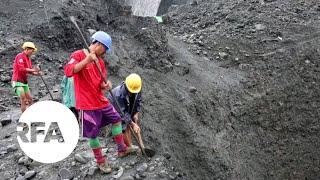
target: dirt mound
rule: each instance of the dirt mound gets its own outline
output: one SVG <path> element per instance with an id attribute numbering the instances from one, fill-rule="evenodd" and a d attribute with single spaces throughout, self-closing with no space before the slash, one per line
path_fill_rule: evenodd
<path id="1" fill-rule="evenodd" d="M 2 61 L 1 72 L 1 89 L 0 111 L 5 111 L 0 114 L 0 122 L 7 125 L 1 126 L 0 140 L 0 158 L 3 163 L 0 167 L 5 179 L 27 177 L 31 174 L 34 179 L 49 178 L 57 179 L 59 172 L 64 168 L 76 179 L 90 179 L 115 178 L 115 173 L 110 175 L 102 175 L 98 173 L 91 153 L 86 142 L 82 140 L 78 145 L 74 153 L 62 162 L 51 165 L 40 165 L 24 156 L 18 148 L 15 136 L 15 124 L 20 114 L 18 97 L 13 94 L 10 85 L 13 59 L 17 53 L 21 51 L 20 45 L 25 39 L 35 42 L 39 50 L 32 58 L 34 64 L 40 64 L 44 72 L 44 78 L 54 95 L 60 97 L 60 85 L 63 74 L 63 65 L 67 62 L 72 51 L 86 47 L 79 33 L 70 20 L 70 16 L 74 16 L 82 32 L 89 42 L 91 33 L 97 30 L 103 30 L 111 34 L 113 41 L 113 51 L 107 55 L 106 61 L 110 64 L 110 76 L 115 84 L 120 83 L 128 73 L 146 69 L 162 72 L 169 72 L 171 64 L 170 52 L 167 48 L 167 39 L 164 32 L 153 18 L 143 18 L 131 16 L 127 7 L 120 6 L 117 1 L 60 1 L 56 4 L 49 2 L 27 1 L 29 2 L 7 1 L 5 8 L 9 9 L 16 8 L 19 12 L 23 10 L 27 14 L 34 14 L 28 20 L 20 22 L 20 16 L 10 11 L 3 11 L 2 17 L 11 27 L 10 31 L 6 28 L 6 24 L 0 24 L 1 31 L 9 36 L 1 36 L 2 41 L 0 55 Z M 105 142 L 105 138 L 101 138 L 101 142 L 105 145 L 104 153 L 116 170 L 124 170 L 120 177 L 132 179 L 155 178 L 169 179 L 182 178 L 182 173 L 168 162 L 167 158 L 159 151 L 156 156 L 148 160 L 133 156 L 123 159 L 117 159 L 113 142 Z M 48 93 L 41 79 L 34 77 L 29 78 L 31 91 L 35 101 L 39 100 L 48 99 Z M 45 6 L 44 12 L 36 10 Z M 78 161 L 83 158 L 87 159 L 85 163 Z M 152 146 L 152 142 L 145 142 L 147 146 Z M 45 17 L 38 21 L 40 16 Z M 28 28 L 19 27 L 28 25 Z"/>
<path id="2" fill-rule="evenodd" d="M 320 144 L 317 138 L 319 134 L 319 122 L 317 117 L 319 113 L 319 66 L 319 21 L 318 16 L 320 12 L 316 1 L 251 1 L 204 1 L 179 7 L 168 14 L 170 32 L 188 44 L 188 48 L 194 53 L 204 57 L 220 67 L 232 70 L 237 70 L 245 74 L 245 80 L 241 81 L 241 88 L 233 89 L 229 92 L 222 92 L 223 96 L 216 98 L 211 105 L 206 98 L 217 96 L 217 93 L 204 94 L 201 101 L 197 102 L 197 109 L 202 109 L 196 118 L 204 122 L 203 128 L 212 127 L 213 137 L 220 135 L 226 139 L 228 143 L 222 150 L 215 151 L 202 157 L 212 171 L 209 176 L 218 178 L 281 179 L 299 179 L 303 178 L 318 179 L 320 153 L 317 150 Z M 208 113 L 208 106 L 213 108 L 217 106 L 221 108 L 215 113 Z M 225 158 L 222 162 L 212 159 L 215 154 Z M 224 124 L 222 128 L 212 123 L 216 121 Z M 227 113 L 222 117 L 221 112 Z M 206 119 L 209 114 L 213 117 Z M 204 137 L 210 139 L 210 135 Z M 221 167 L 222 171 L 215 167 Z M 198 149 L 202 149 L 201 145 Z"/>

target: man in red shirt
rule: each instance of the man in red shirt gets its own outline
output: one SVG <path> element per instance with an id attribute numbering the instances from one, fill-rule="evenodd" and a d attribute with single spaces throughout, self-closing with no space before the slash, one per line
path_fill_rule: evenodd
<path id="1" fill-rule="evenodd" d="M 40 70 L 37 68 L 32 68 L 32 63 L 30 57 L 33 53 L 37 51 L 37 49 L 34 44 L 35 43 L 29 42 L 25 42 L 22 47 L 23 48 L 23 52 L 19 53 L 15 58 L 13 65 L 12 88 L 13 86 L 14 91 L 20 98 L 21 107 L 21 111 L 24 112 L 28 106 L 29 107 L 32 103 L 32 99 L 29 88 L 28 84 L 27 75 L 29 74 L 36 75 L 40 75 Z"/>
<path id="2" fill-rule="evenodd" d="M 80 115 L 83 125 L 83 136 L 89 138 L 89 144 L 92 149 L 99 168 L 105 173 L 110 173 L 111 169 L 106 161 L 106 159 L 102 154 L 102 149 L 99 141 L 97 137 L 101 128 L 109 124 L 112 124 L 112 132 L 113 138 L 117 145 L 118 149 L 118 156 L 123 157 L 129 154 L 130 151 L 125 144 L 123 138 L 121 122 L 121 118 L 120 116 L 112 105 L 104 95 L 104 91 L 108 90 L 112 88 L 110 80 L 105 83 L 99 72 L 99 68 L 105 77 L 107 73 L 104 62 L 102 58 L 105 55 L 106 51 L 110 51 L 112 42 L 111 37 L 106 33 L 102 31 L 97 31 L 92 37 L 93 40 L 89 48 L 90 53 L 85 49 L 76 51 L 72 54 L 69 63 L 64 67 L 65 75 L 69 77 L 73 76 L 74 80 L 76 103 L 76 109 L 80 109 Z M 139 126 L 133 126 L 135 131 L 139 130 Z M 98 68 L 95 64 L 95 61 L 98 65 Z"/>

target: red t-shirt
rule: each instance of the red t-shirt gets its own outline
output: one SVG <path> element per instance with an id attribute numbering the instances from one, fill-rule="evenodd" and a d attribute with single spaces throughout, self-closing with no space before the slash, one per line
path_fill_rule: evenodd
<path id="1" fill-rule="evenodd" d="M 32 66 L 31 60 L 23 51 L 16 56 L 14 61 L 13 64 L 13 72 L 12 81 L 14 81 L 21 82 L 26 84 L 28 83 L 27 78 L 27 73 L 26 68 L 30 68 L 31 70 Z"/>
<path id="2" fill-rule="evenodd" d="M 104 95 L 101 89 L 101 84 L 103 83 L 103 79 L 100 75 L 99 71 L 94 62 L 87 64 L 82 70 L 77 73 L 73 73 L 74 66 L 86 58 L 86 54 L 85 54 L 84 50 L 79 50 L 75 52 L 70 56 L 70 60 L 64 68 L 65 75 L 68 77 L 74 76 L 74 82 L 76 102 L 76 108 L 83 110 L 94 110 L 101 109 L 108 105 L 109 101 Z M 99 62 L 101 69 L 103 75 L 106 75 L 106 70 L 104 62 L 100 57 Z"/>

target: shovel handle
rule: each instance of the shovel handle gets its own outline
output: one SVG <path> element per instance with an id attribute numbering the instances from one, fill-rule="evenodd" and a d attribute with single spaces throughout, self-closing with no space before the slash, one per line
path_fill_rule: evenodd
<path id="1" fill-rule="evenodd" d="M 53 96 L 50 91 L 47 84 L 46 83 L 42 75 L 40 73 L 39 75 L 45 86 L 53 102 L 54 99 Z M 40 70 L 41 70 L 40 64 L 37 65 Z"/>
<path id="2" fill-rule="evenodd" d="M 45 85 L 46 88 L 53 102 L 54 99 L 53 96 L 50 91 L 45 81 L 44 80 L 42 75 L 40 75 L 40 77 Z"/>

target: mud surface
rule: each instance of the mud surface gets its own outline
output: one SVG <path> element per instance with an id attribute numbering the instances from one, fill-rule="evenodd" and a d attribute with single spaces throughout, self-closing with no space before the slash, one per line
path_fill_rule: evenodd
<path id="1" fill-rule="evenodd" d="M 147 167 L 154 166 L 151 171 L 147 171 L 142 175 L 135 169 L 144 165 L 144 161 L 132 156 L 122 160 L 115 160 L 115 167 L 130 165 L 125 171 L 126 175 L 138 179 L 319 179 L 320 165 L 320 125 L 319 121 L 320 109 L 319 38 L 320 22 L 320 7 L 318 1 L 237 0 L 195 1 L 177 6 L 171 6 L 165 15 L 163 24 L 157 24 L 156 19 L 131 16 L 127 7 L 122 6 L 115 1 L 88 1 L 84 0 L 70 1 L 30 1 L 6 0 L 0 7 L 0 56 L 1 60 L 0 73 L 0 102 L 1 120 L 14 119 L 12 123 L 0 128 L 1 167 L 0 172 L 10 179 L 27 174 L 23 171 L 38 171 L 34 179 L 47 177 L 56 178 L 60 169 L 74 164 L 70 169 L 78 179 L 96 179 L 111 178 L 98 174 L 88 175 L 90 164 L 73 163 L 75 154 L 88 151 L 85 141 L 81 141 L 74 154 L 64 161 L 55 165 L 16 165 L 22 153 L 19 148 L 12 152 L 10 145 L 15 144 L 15 121 L 19 116 L 19 102 L 10 89 L 11 67 L 13 58 L 20 50 L 21 43 L 25 40 L 32 40 L 41 48 L 34 58 L 34 63 L 41 63 L 46 72 L 45 79 L 58 98 L 60 91 L 59 85 L 63 74 L 62 68 L 71 52 L 84 46 L 81 38 L 68 17 L 75 16 L 80 27 L 87 38 L 93 30 L 103 30 L 109 32 L 113 38 L 113 51 L 105 58 L 109 65 L 109 77 L 115 85 L 122 81 L 130 72 L 142 74 L 144 88 L 142 127 L 145 143 L 157 150 L 157 156 L 147 162 Z M 47 93 L 39 78 L 30 78 L 32 93 L 36 100 L 48 99 Z M 106 142 L 107 148 L 112 148 L 113 144 Z M 113 158 L 111 149 L 109 157 Z"/>

